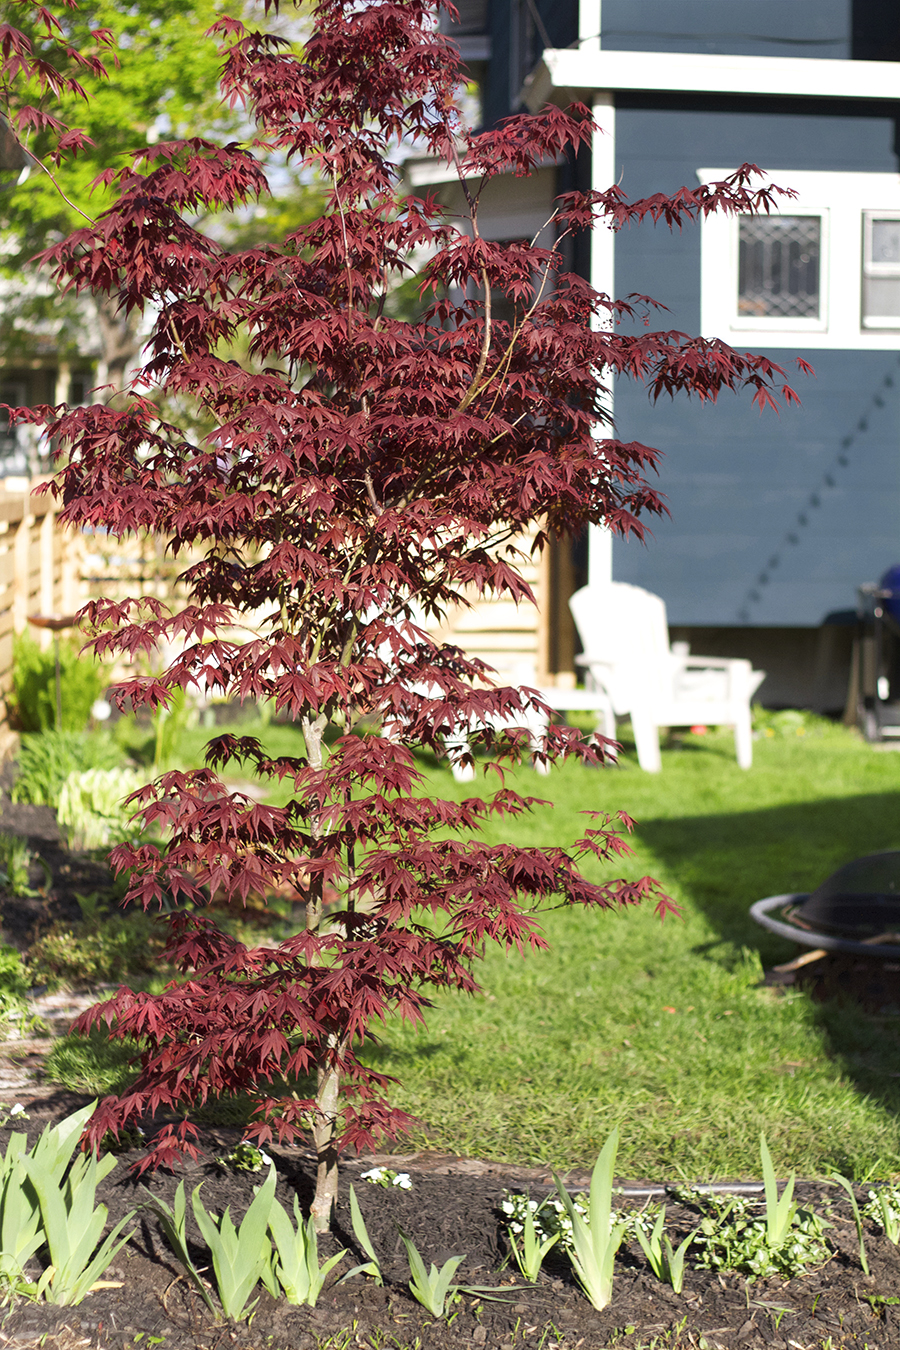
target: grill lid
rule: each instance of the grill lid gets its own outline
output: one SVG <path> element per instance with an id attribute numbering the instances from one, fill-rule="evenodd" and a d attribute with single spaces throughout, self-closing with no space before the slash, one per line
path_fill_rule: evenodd
<path id="1" fill-rule="evenodd" d="M 891 850 L 862 857 L 842 866 L 793 911 L 792 920 L 809 928 L 861 940 L 891 933 L 900 933 L 900 850 Z"/>

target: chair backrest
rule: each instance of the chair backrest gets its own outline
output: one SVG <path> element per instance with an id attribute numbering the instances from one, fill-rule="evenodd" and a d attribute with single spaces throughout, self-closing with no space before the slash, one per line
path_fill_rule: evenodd
<path id="1" fill-rule="evenodd" d="M 569 604 L 586 657 L 607 664 L 610 674 L 604 680 L 616 712 L 620 714 L 630 711 L 635 700 L 654 702 L 671 697 L 674 659 L 670 651 L 665 603 L 660 597 L 632 584 L 611 582 L 601 586 L 584 587 L 571 597 Z"/>

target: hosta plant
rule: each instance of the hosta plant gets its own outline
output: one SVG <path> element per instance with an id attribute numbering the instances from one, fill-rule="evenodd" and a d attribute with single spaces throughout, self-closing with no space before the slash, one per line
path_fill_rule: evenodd
<path id="1" fill-rule="evenodd" d="M 155 597 L 91 602 L 82 615 L 99 657 L 170 652 L 159 673 L 125 679 L 117 697 L 154 710 L 195 687 L 207 698 L 261 699 L 302 728 L 304 754 L 270 756 L 253 736 L 214 738 L 205 770 L 167 773 L 131 800 L 160 843 L 122 843 L 112 863 L 131 872 L 129 902 L 170 913 L 166 959 L 190 979 L 155 996 L 123 990 L 79 1021 L 141 1042 L 141 1072 L 126 1094 L 103 1101 L 89 1129 L 93 1143 L 157 1106 L 182 1118 L 156 1135 L 148 1164 L 194 1146 L 189 1112 L 213 1095 L 251 1094 L 256 1108 L 248 1136 L 259 1146 L 311 1132 L 320 1164 L 312 1214 L 324 1230 L 334 1206 L 340 1148 L 369 1146 L 408 1123 L 361 1050 L 385 1018 L 422 1019 L 431 988 L 475 989 L 472 967 L 490 941 L 523 951 L 543 946 L 538 914 L 543 903 L 608 908 L 655 900 L 662 915 L 672 906 L 650 880 L 589 883 L 578 868 L 620 857 L 628 817 L 593 820 L 571 847 L 519 848 L 478 839 L 483 821 L 530 806 L 507 785 L 487 797 L 453 802 L 424 790 L 415 752 L 480 746 L 496 758 L 604 755 L 572 729 L 552 727 L 531 751 L 536 694 L 497 686 L 484 664 L 433 636 L 442 617 L 475 594 L 530 600 L 517 539 L 539 554 L 551 538 L 578 537 L 591 523 L 642 538 L 642 518 L 665 509 L 650 483 L 656 452 L 612 434 L 605 391 L 618 375 L 643 381 L 652 397 L 748 390 L 765 406 L 782 376 L 772 361 L 679 333 L 615 327 L 644 308 L 597 293 L 564 262 L 574 235 L 649 218 L 676 229 L 716 210 L 754 214 L 776 200 L 747 165 L 723 182 L 628 202 L 619 187 L 560 196 L 542 243 L 486 241 L 478 225 L 482 191 L 505 175 L 523 175 L 588 148 L 593 131 L 587 108 L 549 109 L 471 133 L 460 116 L 461 64 L 432 0 L 317 0 L 302 51 L 223 12 L 209 39 L 222 43 L 223 95 L 244 109 L 252 140 L 223 147 L 202 138 L 140 146 L 101 175 L 116 200 L 100 217 L 42 255 L 62 286 L 101 297 L 125 316 L 143 310 L 149 330 L 143 366 L 122 391 L 88 407 L 17 410 L 13 418 L 43 426 L 58 451 L 62 525 L 116 537 L 153 530 L 183 562 L 184 609 L 172 615 Z M 264 161 L 273 150 L 325 184 L 325 212 L 274 244 L 227 251 L 218 238 L 216 215 L 247 209 L 269 193 Z M 275 947 L 249 948 L 217 927 L 207 905 L 276 894 L 303 904 L 304 929 Z M 455 175 L 465 205 L 461 218 L 433 199 L 404 195 L 399 164 L 411 148 Z M 217 772 L 229 758 L 282 789 L 277 809 L 231 791 Z M 397 318 L 387 301 L 392 288 L 420 264 L 420 315 Z M 513 320 L 495 315 L 493 294 L 513 301 Z"/>

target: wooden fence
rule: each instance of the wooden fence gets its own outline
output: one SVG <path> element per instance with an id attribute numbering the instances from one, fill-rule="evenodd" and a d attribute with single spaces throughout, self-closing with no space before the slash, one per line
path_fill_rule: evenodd
<path id="1" fill-rule="evenodd" d="M 30 615 L 72 615 L 81 603 L 84 594 L 79 557 L 80 541 L 77 535 L 57 529 L 57 507 L 51 495 L 34 491 L 42 480 L 0 479 L 0 700 L 0 753 L 6 753 L 13 739 L 6 720 L 5 698 L 12 689 L 13 637 L 27 628 Z M 43 646 L 52 640 L 50 632 L 34 629 Z"/>
<path id="2" fill-rule="evenodd" d="M 13 635 L 27 630 L 30 615 L 72 615 L 91 597 L 122 599 L 130 595 L 151 595 L 175 605 L 186 600 L 176 578 L 190 560 L 181 557 L 177 563 L 167 554 L 164 540 L 143 533 L 125 541 L 113 540 L 100 533 L 88 535 L 59 528 L 56 505 L 52 494 L 35 492 L 43 479 L 0 478 L 0 758 L 7 752 L 14 739 L 6 720 L 5 698 L 12 689 Z M 537 605 L 470 596 L 470 607 L 459 607 L 434 631 L 442 638 L 485 660 L 510 682 L 572 683 L 570 653 L 560 651 L 556 633 L 558 614 L 569 617 L 564 597 L 555 595 L 566 578 L 555 579 L 552 562 L 546 554 L 540 563 L 527 563 L 524 572 L 536 595 Z M 32 634 L 46 647 L 52 640 L 50 632 L 32 627 Z M 530 540 L 523 541 L 526 554 Z"/>

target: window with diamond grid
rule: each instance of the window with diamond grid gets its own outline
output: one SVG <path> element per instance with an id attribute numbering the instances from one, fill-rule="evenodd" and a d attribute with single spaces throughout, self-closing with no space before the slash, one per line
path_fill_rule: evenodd
<path id="1" fill-rule="evenodd" d="M 820 306 L 820 258 L 821 218 L 817 216 L 781 216 L 764 217 L 741 216 L 739 220 L 739 255 L 738 314 L 749 317 L 786 317 L 818 318 Z"/>

